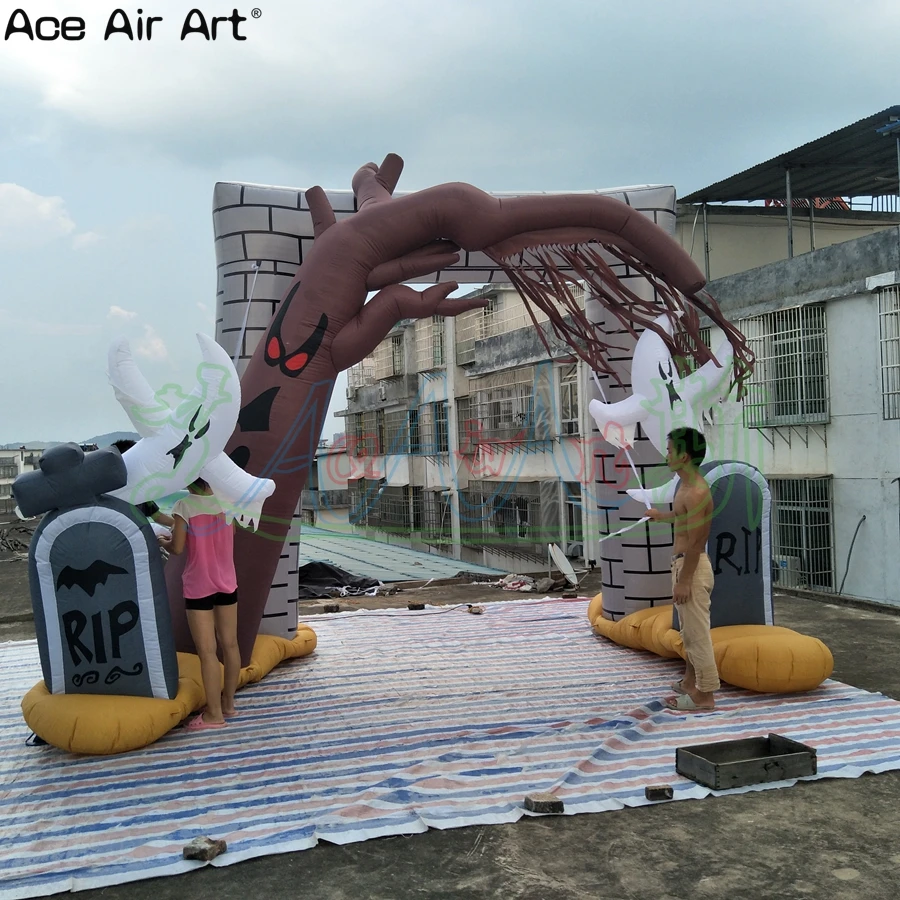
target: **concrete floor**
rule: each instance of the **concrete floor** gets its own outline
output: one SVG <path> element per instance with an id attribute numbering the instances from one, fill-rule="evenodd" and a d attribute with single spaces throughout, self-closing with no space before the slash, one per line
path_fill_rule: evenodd
<path id="1" fill-rule="evenodd" d="M 734 899 L 893 900 L 900 896 L 900 771 L 850 780 L 817 781 L 785 789 L 628 809 L 603 814 L 525 819 L 513 825 L 465 828 L 405 837 L 391 837 L 343 846 L 324 844 L 305 852 L 266 857 L 219 869 L 207 866 L 189 874 L 78 893 L 87 900 L 182 900 L 187 894 L 196 900 L 314 897 L 318 900 L 452 898 L 658 900 Z M 836 658 L 835 679 L 900 699 L 900 616 L 780 595 L 776 599 L 776 622 L 825 640 Z M 380 602 L 406 605 L 409 600 L 460 602 L 502 598 L 501 591 L 458 585 L 405 592 Z M 6 622 L 5 639 L 28 636 L 31 624 Z"/>

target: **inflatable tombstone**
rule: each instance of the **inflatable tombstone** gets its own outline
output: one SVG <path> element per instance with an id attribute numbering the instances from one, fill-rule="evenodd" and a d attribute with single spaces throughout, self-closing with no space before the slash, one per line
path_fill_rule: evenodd
<path id="1" fill-rule="evenodd" d="M 765 477 L 754 466 L 738 461 L 710 461 L 699 466 L 711 490 L 714 509 L 707 549 L 715 579 L 711 600 L 710 621 L 711 627 L 752 624 L 774 624 L 770 563 L 771 553 L 771 495 Z M 666 484 L 643 492 L 651 504 L 673 503 L 679 482 L 677 477 Z M 674 612 L 673 627 L 679 629 L 676 605 Z M 637 496 L 642 492 L 633 489 L 630 494 Z M 668 594 L 671 603 L 671 583 Z"/>
<path id="2" fill-rule="evenodd" d="M 111 448 L 86 453 L 76 444 L 62 444 L 47 450 L 40 459 L 40 469 L 19 476 L 12 487 L 17 503 L 25 516 L 46 514 L 32 539 L 29 554 L 29 577 L 43 678 L 50 693 L 116 694 L 171 699 L 177 694 L 178 670 L 162 562 L 155 535 L 147 520 L 128 502 L 104 495 L 126 485 L 127 467 L 118 451 Z"/>

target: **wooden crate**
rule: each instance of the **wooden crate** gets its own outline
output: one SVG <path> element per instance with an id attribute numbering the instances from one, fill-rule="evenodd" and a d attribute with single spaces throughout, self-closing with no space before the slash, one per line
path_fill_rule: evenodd
<path id="1" fill-rule="evenodd" d="M 817 754 L 814 748 L 776 734 L 763 737 L 719 742 L 676 749 L 676 769 L 679 774 L 716 790 L 724 790 L 815 775 L 817 771 Z"/>

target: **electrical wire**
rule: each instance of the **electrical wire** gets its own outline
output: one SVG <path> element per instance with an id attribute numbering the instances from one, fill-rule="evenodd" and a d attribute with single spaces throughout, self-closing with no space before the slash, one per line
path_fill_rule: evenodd
<path id="1" fill-rule="evenodd" d="M 843 589 L 849 570 L 850 561 L 853 548 L 858 533 L 861 526 L 866 520 L 866 515 L 863 515 L 856 527 L 850 546 L 848 553 L 844 576 L 842 580 L 838 593 L 839 595 L 843 594 Z"/>

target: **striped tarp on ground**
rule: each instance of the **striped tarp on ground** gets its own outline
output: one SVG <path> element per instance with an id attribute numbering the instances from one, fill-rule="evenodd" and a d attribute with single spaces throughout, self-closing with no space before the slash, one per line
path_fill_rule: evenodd
<path id="1" fill-rule="evenodd" d="M 19 700 L 40 676 L 34 642 L 0 645 L 0 898 L 24 898 L 182 872 L 201 864 L 181 860 L 182 846 L 200 834 L 227 840 L 229 851 L 215 862 L 224 865 L 255 856 L 313 847 L 320 838 L 343 844 L 376 836 L 518 820 L 526 793 L 550 789 L 566 802 L 566 813 L 595 812 L 643 804 L 646 784 L 671 783 L 678 799 L 703 797 L 711 792 L 674 774 L 675 747 L 778 732 L 818 748 L 819 777 L 848 777 L 900 768 L 900 703 L 832 681 L 812 694 L 777 697 L 725 690 L 716 713 L 683 717 L 664 710 L 660 701 L 680 665 L 606 643 L 589 632 L 585 601 L 506 601 L 487 605 L 483 616 L 469 615 L 465 608 L 362 612 L 315 618 L 319 644 L 315 656 L 290 662 L 239 695 L 239 717 L 224 730 L 193 734 L 174 731 L 148 749 L 118 757 L 75 757 L 51 747 L 27 747 Z"/>

